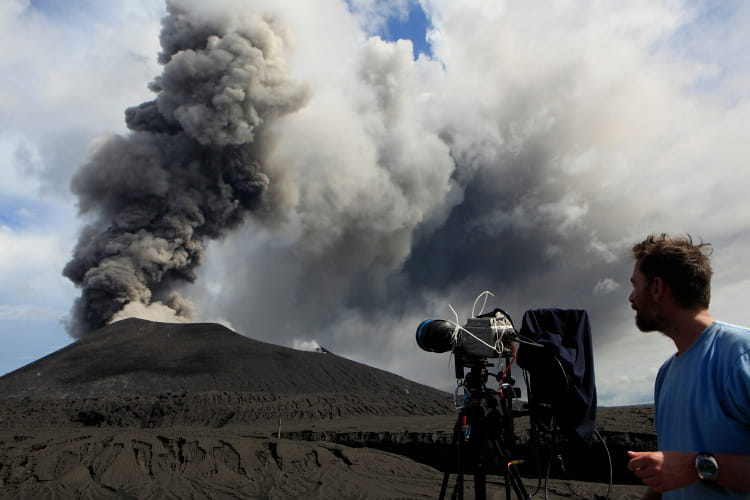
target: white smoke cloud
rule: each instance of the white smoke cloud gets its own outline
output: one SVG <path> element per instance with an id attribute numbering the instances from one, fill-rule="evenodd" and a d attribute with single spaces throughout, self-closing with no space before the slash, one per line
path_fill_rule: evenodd
<path id="1" fill-rule="evenodd" d="M 175 292 L 173 292 L 166 302 L 156 301 L 145 303 L 141 301 L 137 300 L 129 302 L 119 311 L 112 316 L 110 322 L 115 322 L 120 320 L 134 317 L 158 322 L 177 323 L 188 323 L 195 319 L 195 305 L 190 301 L 185 299 Z"/>
<path id="2" fill-rule="evenodd" d="M 337 32 L 319 33 L 315 45 L 337 48 L 318 55 L 320 68 L 297 67 L 298 75 L 312 85 L 309 105 L 284 119 L 271 161 L 271 185 L 287 218 L 259 241 L 254 229 L 234 240 L 240 250 L 221 250 L 226 276 L 247 273 L 213 296 L 218 308 L 239 323 L 268 317 L 267 338 L 280 342 L 292 332 L 313 329 L 317 338 L 333 350 L 428 381 L 450 376 L 444 362 L 414 352 L 413 331 L 421 318 L 449 315 L 448 302 L 469 303 L 480 289 L 496 290 L 498 303 L 519 317 L 526 308 L 549 306 L 586 308 L 591 311 L 597 350 L 605 358 L 612 340 L 621 335 L 636 335 L 627 300 L 631 245 L 651 231 L 690 231 L 721 243 L 725 227 L 737 227 L 728 212 L 711 215 L 725 221 L 710 227 L 705 205 L 692 203 L 708 183 L 718 191 L 735 190 L 727 181 L 740 170 L 742 126 L 731 118 L 747 116 L 741 103 L 727 116 L 707 98 L 724 90 L 695 88 L 707 76 L 703 63 L 688 59 L 672 42 L 702 21 L 692 7 L 672 2 L 603 3 L 581 12 L 562 3 L 536 4 L 430 2 L 423 3 L 434 29 L 430 34 L 434 59 L 410 60 L 410 46 L 373 38 L 360 43 L 336 45 Z M 298 42 L 298 56 L 305 60 L 304 34 L 327 22 L 310 12 L 302 21 L 281 3 L 277 10 Z M 632 350 L 634 358 L 645 350 L 666 357 L 670 346 L 653 347 L 656 339 L 640 335 Z M 617 401 L 616 380 L 604 373 L 602 391 Z M 649 375 L 636 383 L 638 396 L 619 399 L 650 398 Z M 726 160 L 706 179 L 705 165 L 718 153 Z M 328 58 L 350 63 L 335 72 Z M 727 146 L 717 151 L 709 143 L 718 139 Z"/>
<path id="3" fill-rule="evenodd" d="M 308 351 L 317 351 L 321 349 L 320 344 L 316 340 L 294 339 L 292 343 L 292 346 L 294 349 Z"/>

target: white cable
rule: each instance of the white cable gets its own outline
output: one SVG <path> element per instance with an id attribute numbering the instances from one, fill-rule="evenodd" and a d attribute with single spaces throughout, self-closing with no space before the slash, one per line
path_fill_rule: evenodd
<path id="1" fill-rule="evenodd" d="M 503 352 L 505 348 L 500 336 L 499 335 L 496 343 L 495 346 L 495 351 L 499 353 L 501 353 Z"/>
<path id="2" fill-rule="evenodd" d="M 517 341 L 521 344 L 525 344 L 536 347 L 544 347 L 543 345 L 532 340 L 522 336 L 519 333 Z"/>
<path id="3" fill-rule="evenodd" d="M 457 323 L 461 320 L 460 319 L 457 313 L 451 304 L 448 304 L 450 309 L 453 313 L 456 319 L 456 322 L 447 321 L 455 326 L 452 336 L 452 341 L 453 345 L 458 345 L 458 339 L 459 341 L 458 334 L 459 330 L 461 327 Z"/>
<path id="4" fill-rule="evenodd" d="M 501 325 L 502 332 L 498 334 L 498 339 L 495 346 L 490 345 L 463 327 L 458 324 L 460 317 L 453 307 L 449 303 L 449 307 L 456 319 L 455 322 L 447 320 L 445 321 L 455 326 L 452 336 L 453 345 L 458 345 L 459 339 L 459 330 L 466 333 L 477 341 L 501 355 L 504 349 L 504 345 L 501 340 L 503 332 L 509 328 L 514 331 L 513 325 L 508 320 L 507 316 L 504 318 L 503 325 Z M 486 306 L 487 301 L 489 296 L 495 296 L 491 291 L 485 290 L 478 295 L 475 300 L 472 309 L 472 317 L 477 317 L 476 310 L 476 306 L 480 299 L 484 297 L 484 302 L 479 312 L 480 315 Z M 518 342 L 538 347 L 542 347 L 542 345 L 531 340 L 523 338 L 519 334 Z M 497 330 L 497 326 L 493 325 L 493 329 Z"/>
<path id="5" fill-rule="evenodd" d="M 494 296 L 491 291 L 485 290 L 478 295 L 474 302 L 472 309 L 472 317 L 476 317 L 483 312 L 487 302 L 489 296 Z M 475 310 L 477 303 L 483 296 L 484 298 L 484 302 L 478 314 L 475 313 Z"/>

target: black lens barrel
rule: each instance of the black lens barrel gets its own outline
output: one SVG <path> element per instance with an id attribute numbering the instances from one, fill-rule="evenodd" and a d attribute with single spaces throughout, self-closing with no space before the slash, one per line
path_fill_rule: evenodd
<path id="1" fill-rule="evenodd" d="M 429 319 L 422 322 L 418 327 L 416 331 L 416 341 L 420 348 L 429 352 L 442 353 L 451 350 L 453 346 L 453 335 L 455 327 L 450 323 L 446 321 L 437 319 Z"/>

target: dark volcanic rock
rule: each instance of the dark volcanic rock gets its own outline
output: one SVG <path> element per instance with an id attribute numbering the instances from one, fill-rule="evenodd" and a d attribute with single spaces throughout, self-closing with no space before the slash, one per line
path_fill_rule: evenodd
<path id="1" fill-rule="evenodd" d="M 126 429 L 117 431 L 100 430 L 86 433 L 72 433 L 63 440 L 50 434 L 33 437 L 18 436 L 4 441 L 0 433 L 0 498 L 71 498 L 196 498 L 259 499 L 318 498 L 429 498 L 439 489 L 440 474 L 435 470 L 404 457 L 363 448 L 350 448 L 334 444 L 271 440 L 262 437 L 176 431 L 134 431 Z"/>
<path id="2" fill-rule="evenodd" d="M 395 406 L 433 407 L 436 401 L 443 410 L 449 409 L 450 395 L 392 374 L 328 353 L 300 351 L 250 339 L 217 324 L 178 324 L 158 323 L 137 319 L 127 319 L 108 326 L 54 353 L 0 378 L 0 394 L 7 398 L 58 399 L 107 398 L 131 395 L 155 395 L 167 393 L 233 392 L 262 393 L 279 395 L 328 394 L 360 395 L 362 400 L 388 399 Z"/>

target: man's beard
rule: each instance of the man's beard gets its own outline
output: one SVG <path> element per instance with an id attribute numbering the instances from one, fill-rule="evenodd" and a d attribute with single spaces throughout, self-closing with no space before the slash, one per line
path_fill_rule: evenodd
<path id="1" fill-rule="evenodd" d="M 643 332 L 648 332 L 657 331 L 661 330 L 660 323 L 654 316 L 648 316 L 642 313 L 637 311 L 635 321 L 638 329 Z"/>
<path id="2" fill-rule="evenodd" d="M 659 313 L 653 302 L 649 301 L 636 311 L 636 316 L 635 320 L 637 328 L 642 332 L 663 331 L 664 323 L 663 319 Z"/>
<path id="3" fill-rule="evenodd" d="M 638 308 L 634 307 L 635 311 L 635 324 L 641 332 L 649 332 L 662 331 L 663 322 L 659 314 L 659 310 L 651 297 L 645 297 Z"/>

